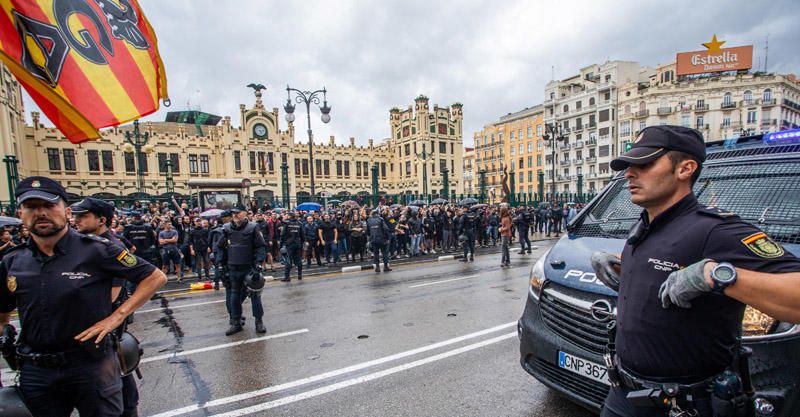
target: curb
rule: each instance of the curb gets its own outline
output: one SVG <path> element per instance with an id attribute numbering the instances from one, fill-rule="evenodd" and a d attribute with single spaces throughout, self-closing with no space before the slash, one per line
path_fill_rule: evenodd
<path id="1" fill-rule="evenodd" d="M 446 261 L 453 260 L 455 259 L 455 255 L 447 255 L 443 256 L 439 256 L 437 259 L 437 261 Z"/>

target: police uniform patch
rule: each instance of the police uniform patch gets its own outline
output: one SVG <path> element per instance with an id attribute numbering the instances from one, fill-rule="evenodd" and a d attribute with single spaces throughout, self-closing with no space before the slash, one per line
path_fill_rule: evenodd
<path id="1" fill-rule="evenodd" d="M 8 288 L 10 292 L 14 293 L 17 288 L 17 286 L 16 277 L 12 275 L 7 277 L 7 288 Z"/>
<path id="2" fill-rule="evenodd" d="M 743 239 L 741 241 L 747 248 L 760 257 L 765 258 L 777 258 L 783 256 L 785 252 L 783 248 L 776 242 L 772 240 L 769 236 L 762 232 L 758 232 Z"/>
<path id="3" fill-rule="evenodd" d="M 135 256 L 131 254 L 126 250 L 123 250 L 117 257 L 116 259 L 123 265 L 127 267 L 132 267 L 136 265 L 137 264 L 137 260 Z"/>

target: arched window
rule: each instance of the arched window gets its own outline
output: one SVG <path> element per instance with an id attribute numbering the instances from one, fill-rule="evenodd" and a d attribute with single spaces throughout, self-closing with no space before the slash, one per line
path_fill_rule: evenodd
<path id="1" fill-rule="evenodd" d="M 639 104 L 639 110 L 642 111 L 646 110 L 646 105 L 644 101 L 641 101 Z"/>
<path id="2" fill-rule="evenodd" d="M 746 90 L 743 94 L 743 100 L 748 104 L 752 102 L 752 93 L 750 90 Z"/>
<path id="3" fill-rule="evenodd" d="M 724 94 L 723 99 L 723 106 L 731 106 L 732 104 L 732 94 L 729 92 L 728 92 Z"/>
<path id="4" fill-rule="evenodd" d="M 661 108 L 665 108 L 669 107 L 668 100 L 665 98 L 661 98 L 659 103 L 659 107 Z"/>
<path id="5" fill-rule="evenodd" d="M 632 113 L 631 112 L 631 106 L 629 105 L 625 105 L 625 112 L 623 113 L 628 114 Z"/>
<path id="6" fill-rule="evenodd" d="M 564 105 L 563 108 L 563 113 L 567 113 L 569 111 L 569 107 L 568 105 Z"/>
<path id="7" fill-rule="evenodd" d="M 590 99 L 589 97 L 589 106 L 591 106 L 595 105 L 595 98 L 591 97 Z"/>
<path id="8" fill-rule="evenodd" d="M 771 89 L 765 89 L 763 93 L 763 98 L 762 96 L 763 101 L 771 101 L 772 99 L 772 94 Z"/>

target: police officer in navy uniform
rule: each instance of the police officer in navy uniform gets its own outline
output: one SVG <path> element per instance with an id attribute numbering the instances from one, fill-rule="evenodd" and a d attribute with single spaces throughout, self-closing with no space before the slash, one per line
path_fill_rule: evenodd
<path id="1" fill-rule="evenodd" d="M 153 266 L 106 239 L 92 235 L 85 235 L 67 227 L 70 211 L 66 204 L 66 192 L 58 182 L 45 177 L 33 176 L 21 181 L 15 193 L 20 206 L 21 220 L 31 231 L 31 239 L 5 256 L 0 264 L 0 327 L 5 327 L 13 310 L 18 309 L 22 329 L 18 343 L 18 356 L 21 361 L 20 389 L 34 416 L 69 416 L 76 408 L 81 416 L 120 416 L 123 412 L 122 385 L 120 377 L 120 366 L 108 335 L 121 325 L 132 312 L 146 302 L 166 281 L 166 277 Z M 110 297 L 114 277 L 138 283 L 138 291 L 114 311 Z"/>
<path id="2" fill-rule="evenodd" d="M 374 260 L 375 272 L 380 272 L 380 264 L 381 258 L 378 254 L 382 254 L 384 266 L 384 271 L 388 272 L 392 270 L 389 266 L 389 258 L 388 247 L 391 234 L 389 225 L 380 215 L 379 210 L 375 209 L 372 213 L 371 217 L 367 220 L 367 234 Z"/>
<path id="3" fill-rule="evenodd" d="M 301 225 L 297 220 L 294 212 L 288 212 L 288 221 L 283 225 L 280 236 L 281 247 L 286 249 L 286 261 L 284 269 L 284 277 L 281 281 L 289 282 L 291 269 L 293 264 L 297 267 L 298 273 L 297 280 L 302 280 L 302 254 L 304 239 L 304 233 Z"/>
<path id="4" fill-rule="evenodd" d="M 123 236 L 132 243 L 137 249 L 137 255 L 154 265 L 160 267 L 161 261 L 157 245 L 158 241 L 157 234 L 151 225 L 144 222 L 142 218 L 142 212 L 135 211 L 131 213 L 132 219 L 132 223 L 126 226 L 123 232 Z"/>
<path id="5" fill-rule="evenodd" d="M 480 220 L 477 213 L 469 209 L 465 209 L 459 220 L 459 235 L 463 235 L 466 239 L 463 246 L 463 256 L 461 262 L 474 261 L 475 241 L 475 230 Z"/>
<path id="6" fill-rule="evenodd" d="M 74 217 L 76 230 L 84 234 L 92 234 L 107 239 L 121 248 L 131 250 L 118 237 L 113 234 L 109 228 L 113 219 L 115 210 L 113 205 L 102 200 L 88 197 L 69 207 Z M 134 417 L 138 415 L 139 394 L 134 375 L 130 373 L 122 377 L 123 409 L 122 417 Z M 130 295 L 125 287 L 125 280 L 118 278 L 114 278 L 111 297 L 113 307 L 119 308 Z M 120 339 L 128 324 L 124 323 L 115 330 L 115 336 Z"/>
<path id="7" fill-rule="evenodd" d="M 224 236 L 218 244 L 221 255 L 221 262 L 228 267 L 228 281 L 225 285 L 226 295 L 226 303 L 230 313 L 230 326 L 226 333 L 227 337 L 243 330 L 242 323 L 242 305 L 245 299 L 250 296 L 252 309 L 255 320 L 255 328 L 257 333 L 267 333 L 262 319 L 264 312 L 261 300 L 261 291 L 250 292 L 245 286 L 245 277 L 253 270 L 259 273 L 266 258 L 266 244 L 257 224 L 248 220 L 246 209 L 241 205 L 236 205 L 231 211 L 233 215 L 233 221 L 225 225 L 223 229 Z"/>
<path id="8" fill-rule="evenodd" d="M 223 210 L 220 214 L 215 224 L 209 233 L 210 248 L 211 248 L 210 260 L 214 263 L 215 270 L 214 281 L 214 289 L 219 291 L 219 283 L 225 279 L 227 266 L 220 261 L 222 258 L 221 250 L 219 248 L 219 242 L 224 238 L 223 226 L 231 221 L 232 213 L 228 210 Z"/>
<path id="9" fill-rule="evenodd" d="M 781 321 L 800 323 L 800 261 L 762 231 L 722 208 L 707 207 L 699 203 L 692 190 L 706 156 L 703 138 L 697 130 L 676 126 L 653 126 L 643 130 L 629 151 L 611 162 L 612 169 L 624 170 L 633 203 L 644 208 L 640 220 L 633 228 L 620 257 L 600 252 L 593 254 L 592 262 L 599 279 L 618 292 L 617 311 L 616 354 L 612 365 L 618 369 L 620 385 L 612 388 L 602 410 L 602 416 L 664 416 L 686 411 L 686 415 L 711 416 L 709 387 L 715 377 L 732 367 L 745 305 L 749 305 Z M 641 402 L 637 392 L 655 384 L 662 387 L 679 386 L 677 395 L 670 395 L 669 406 L 661 407 Z M 660 390 L 669 395 L 670 388 Z"/>

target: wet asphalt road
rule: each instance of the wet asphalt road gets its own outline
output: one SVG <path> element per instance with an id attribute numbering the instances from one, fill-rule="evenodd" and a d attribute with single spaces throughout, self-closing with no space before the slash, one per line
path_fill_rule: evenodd
<path id="1" fill-rule="evenodd" d="M 223 291 L 176 293 L 142 306 L 131 329 L 141 340 L 145 351 L 139 415 L 389 416 L 587 416 L 591 414 L 550 391 L 520 368 L 516 323 L 526 302 L 529 268 L 552 242 L 538 242 L 539 249 L 528 255 L 512 254 L 512 268 L 499 268 L 499 254 L 479 255 L 474 262 L 444 261 L 396 265 L 390 273 L 367 272 L 313 276 L 301 281 L 269 283 L 264 292 L 266 336 L 255 334 L 248 299 L 244 309 L 247 320 L 245 331 L 231 337 L 223 335 L 228 323 Z"/>

